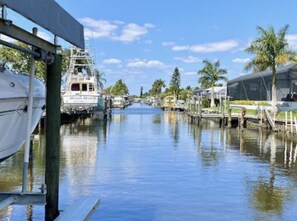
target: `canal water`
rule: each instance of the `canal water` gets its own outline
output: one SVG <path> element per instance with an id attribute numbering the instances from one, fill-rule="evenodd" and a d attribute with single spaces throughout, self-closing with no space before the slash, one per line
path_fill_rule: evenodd
<path id="1" fill-rule="evenodd" d="M 297 220 L 297 155 L 296 142 L 276 134 L 269 134 L 259 130 L 240 130 L 236 128 L 219 128 L 216 122 L 202 122 L 200 126 L 188 124 L 186 116 L 182 113 L 166 112 L 141 104 L 135 104 L 123 110 L 114 110 L 111 119 L 106 122 L 94 121 L 87 119 L 61 126 L 60 204 L 60 209 L 64 209 L 83 195 L 98 195 L 102 203 L 90 220 L 116 221 L 121 220 L 133 221 L 146 220 L 188 220 L 220 221 L 225 220 Z M 0 191 L 19 191 L 21 187 L 23 150 L 0 164 Z M 32 163 L 29 170 L 29 188 L 36 191 L 44 181 L 44 134 L 35 135 Z M 0 220 L 44 220 L 44 210 L 42 206 L 11 206 L 0 212 Z"/>

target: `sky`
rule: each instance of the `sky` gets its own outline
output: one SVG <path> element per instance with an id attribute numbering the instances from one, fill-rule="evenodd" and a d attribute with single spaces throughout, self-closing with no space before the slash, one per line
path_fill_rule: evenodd
<path id="1" fill-rule="evenodd" d="M 98 0 L 75 1 L 71 0 L 57 0 L 56 2 L 61 6 L 83 25 L 87 45 L 91 50 L 95 60 L 96 68 L 105 73 L 106 87 L 114 84 L 117 80 L 122 79 L 128 87 L 131 94 L 139 95 L 141 85 L 145 92 L 149 90 L 156 79 L 163 79 L 168 87 L 175 66 L 179 68 L 181 76 L 181 87 L 197 87 L 199 76 L 197 72 L 203 68 L 202 60 L 207 59 L 213 62 L 220 59 L 221 68 L 227 69 L 227 76 L 230 80 L 241 75 L 250 74 L 244 70 L 245 63 L 253 56 L 243 51 L 258 35 L 256 29 L 257 25 L 266 28 L 272 25 L 276 31 L 288 23 L 289 27 L 287 39 L 291 48 L 297 50 L 297 0 L 291 0 L 206 0 L 152 0 L 148 1 L 138 0 L 110 0 L 106 1 Z M 11 11 L 8 17 L 25 28 L 30 28 L 31 23 L 18 18 L 19 17 Z M 39 35 L 52 42 L 52 35 L 41 29 Z M 69 44 L 60 39 L 59 44 L 64 48 L 70 48 Z"/>

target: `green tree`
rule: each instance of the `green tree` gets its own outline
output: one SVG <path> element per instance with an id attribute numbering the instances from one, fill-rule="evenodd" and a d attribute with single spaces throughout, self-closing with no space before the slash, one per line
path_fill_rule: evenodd
<path id="1" fill-rule="evenodd" d="M 6 46 L 2 46 L 1 48 L 0 46 L 0 60 L 7 63 L 11 70 L 17 73 L 29 73 L 30 69 L 30 55 L 12 48 Z M 36 61 L 36 76 L 40 78 L 45 80 L 46 72 L 46 64 L 42 61 Z M 69 57 L 70 53 L 65 50 L 60 49 L 58 52 L 61 53 L 63 59 L 62 68 L 62 72 L 66 72 L 67 69 L 69 65 Z M 14 44 L 23 48 L 27 49 L 31 49 L 31 47 L 21 42 L 15 40 Z"/>
<path id="2" fill-rule="evenodd" d="M 214 87 L 216 82 L 222 80 L 227 81 L 227 79 L 224 75 L 228 72 L 226 71 L 228 70 L 220 68 L 220 62 L 219 60 L 213 63 L 212 64 L 209 60 L 205 59 L 206 60 L 203 60 L 204 67 L 200 70 L 197 72 L 202 76 L 199 78 L 199 82 L 207 82 L 207 84 L 209 84 L 211 88 L 211 107 L 213 107 L 215 106 L 214 99 Z"/>
<path id="3" fill-rule="evenodd" d="M 100 72 L 98 69 L 94 69 L 94 74 L 96 78 L 98 87 L 99 87 L 102 91 L 104 87 L 104 83 L 106 83 L 106 79 L 104 77 L 105 73 L 104 75 L 104 72 Z"/>
<path id="4" fill-rule="evenodd" d="M 150 94 L 154 96 L 156 96 L 160 95 L 161 91 L 162 93 L 162 88 L 165 88 L 166 86 L 165 81 L 161 79 L 156 79 L 158 80 L 155 80 L 150 91 Z"/>
<path id="5" fill-rule="evenodd" d="M 295 57 L 296 53 L 292 51 L 288 48 L 288 44 L 286 40 L 286 35 L 289 26 L 285 25 L 277 34 L 272 26 L 270 26 L 266 29 L 258 26 L 257 29 L 259 37 L 252 41 L 249 47 L 244 50 L 250 54 L 254 54 L 255 56 L 245 67 L 246 70 L 253 68 L 254 71 L 261 71 L 270 68 L 272 72 L 272 90 L 271 88 L 272 96 L 272 106 L 274 107 L 274 111 L 276 111 L 276 104 L 277 100 L 276 89 L 276 70 L 277 66 L 281 64 L 285 64 L 294 61 L 296 61 Z"/>
<path id="6" fill-rule="evenodd" d="M 181 89 L 181 90 L 179 94 L 179 98 L 186 101 L 188 97 L 189 98 L 193 96 L 193 89 L 189 86 L 185 87 L 187 88 Z"/>
<path id="7" fill-rule="evenodd" d="M 105 87 L 104 91 L 109 94 L 111 94 L 113 86 L 110 86 L 106 88 Z"/>
<path id="8" fill-rule="evenodd" d="M 67 69 L 69 68 L 70 60 L 70 51 L 69 49 L 65 49 L 59 48 L 58 51 L 59 55 L 60 53 L 62 57 L 62 73 L 66 73 Z"/>
<path id="9" fill-rule="evenodd" d="M 119 79 L 115 84 L 112 89 L 112 94 L 115 95 L 125 95 L 129 93 L 128 87 L 126 85 L 122 80 L 123 79 Z"/>
<path id="10" fill-rule="evenodd" d="M 171 93 L 175 96 L 177 97 L 179 93 L 180 89 L 180 73 L 178 68 L 176 67 L 174 70 L 174 71 L 171 78 L 169 89 L 168 89 L 170 93 Z"/>
<path id="11" fill-rule="evenodd" d="M 143 94 L 143 86 L 141 86 L 140 91 L 140 98 L 142 98 Z"/>

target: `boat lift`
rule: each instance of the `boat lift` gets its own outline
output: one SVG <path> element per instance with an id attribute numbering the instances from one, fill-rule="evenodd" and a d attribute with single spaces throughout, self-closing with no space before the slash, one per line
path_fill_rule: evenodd
<path id="1" fill-rule="evenodd" d="M 2 10 L 2 15 L 0 19 L 0 33 L 31 46 L 31 49 L 23 48 L 12 43 L 0 39 L 0 44 L 16 49 L 31 55 L 31 61 L 29 88 L 28 114 L 27 118 L 25 147 L 22 188 L 21 192 L 10 192 L 0 193 L 0 210 L 12 204 L 26 205 L 40 204 L 45 205 L 45 220 L 53 220 L 59 215 L 58 200 L 59 178 L 60 124 L 60 99 L 61 77 L 61 64 L 62 60 L 61 55 L 57 55 L 57 36 L 80 48 L 84 48 L 84 41 L 83 26 L 62 8 L 54 0 L 0 0 L 0 6 Z M 45 180 L 46 186 L 42 185 L 39 192 L 29 192 L 27 188 L 27 182 L 30 146 L 30 128 L 33 98 L 32 94 L 33 90 L 33 83 L 35 72 L 35 60 L 41 60 L 46 62 L 47 68 L 46 106 L 47 112 L 46 117 L 46 121 L 51 123 L 46 125 L 46 147 Z M 13 22 L 7 18 L 7 8 L 16 12 L 52 33 L 55 37 L 53 43 L 48 42 L 37 36 L 37 28 L 33 28 L 32 34 L 13 24 Z M 88 215 L 99 205 L 99 199 L 94 199 L 93 195 L 92 200 L 86 199 L 92 203 L 87 203 L 86 215 Z"/>

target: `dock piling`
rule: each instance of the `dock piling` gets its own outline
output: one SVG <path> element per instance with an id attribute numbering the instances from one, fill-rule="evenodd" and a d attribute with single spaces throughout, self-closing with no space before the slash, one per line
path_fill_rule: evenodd
<path id="1" fill-rule="evenodd" d="M 290 123 L 291 129 L 291 133 L 293 133 L 293 122 L 292 111 L 290 111 Z"/>
<path id="2" fill-rule="evenodd" d="M 295 116 L 294 120 L 295 126 L 295 131 L 297 135 L 297 120 Z"/>
<path id="3" fill-rule="evenodd" d="M 232 124 L 232 110 L 230 107 L 228 110 L 228 128 L 231 128 Z"/>
<path id="4" fill-rule="evenodd" d="M 45 220 L 50 221 L 54 220 L 59 214 L 58 206 L 59 186 L 59 163 L 60 159 L 59 155 L 60 149 L 60 99 L 61 77 L 61 69 L 62 59 L 61 55 L 54 55 L 54 62 L 50 65 L 49 63 L 47 66 L 47 76 L 46 116 L 46 151 L 45 178 L 45 182 L 47 186 L 46 202 L 45 209 Z"/>
<path id="5" fill-rule="evenodd" d="M 287 117 L 288 114 L 286 110 L 285 112 L 285 132 L 287 132 L 288 128 L 288 115 Z"/>

